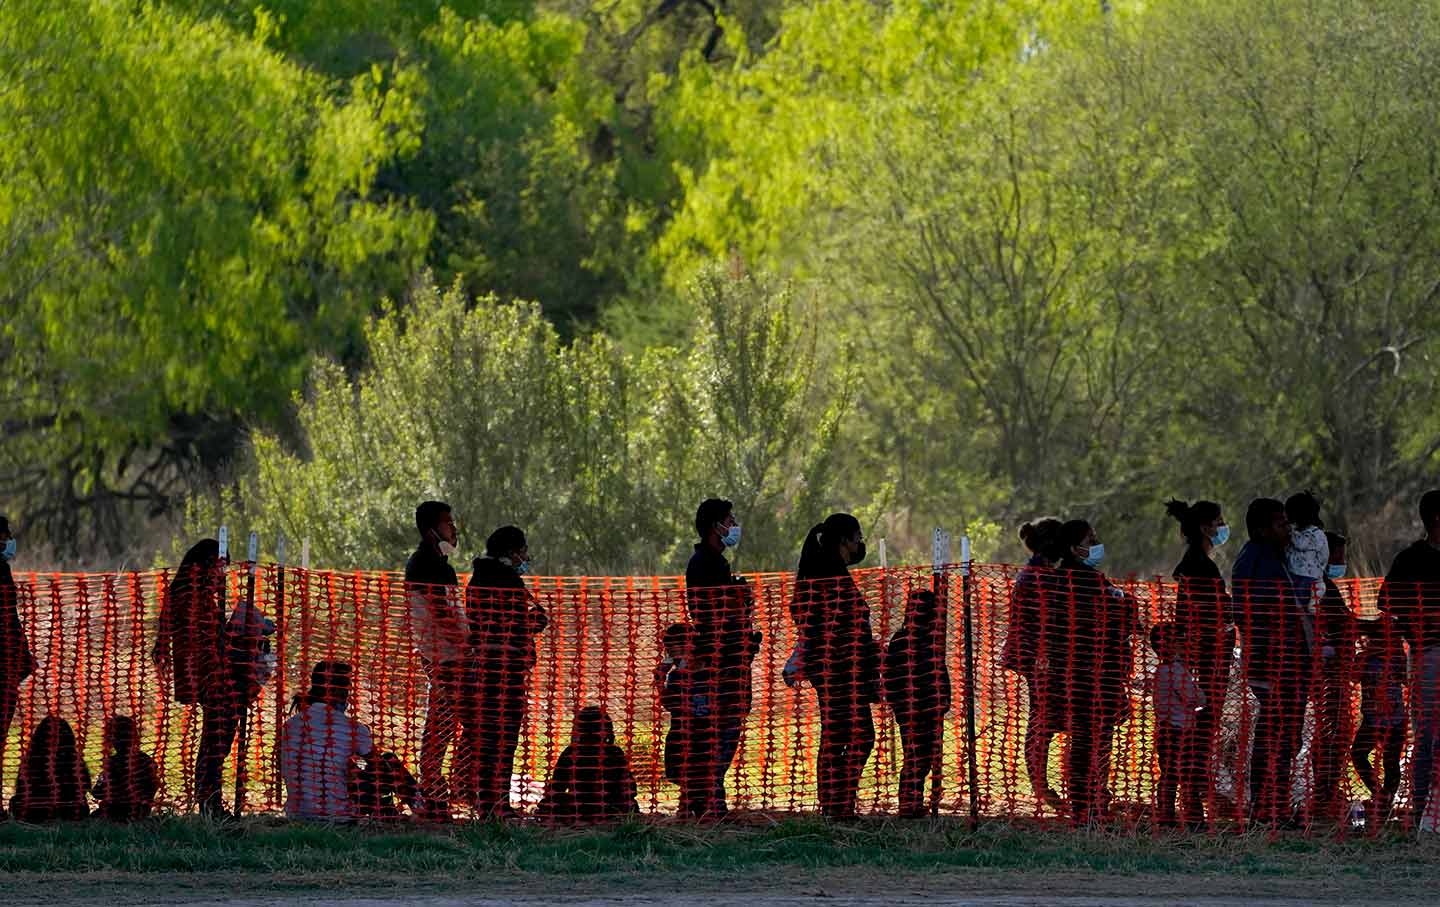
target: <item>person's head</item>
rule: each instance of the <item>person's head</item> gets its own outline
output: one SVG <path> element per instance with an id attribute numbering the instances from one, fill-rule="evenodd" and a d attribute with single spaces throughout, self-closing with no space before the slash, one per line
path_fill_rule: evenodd
<path id="1" fill-rule="evenodd" d="M 1229 538 L 1229 528 L 1225 521 L 1219 505 L 1211 501 L 1198 501 L 1192 504 L 1173 499 L 1166 504 L 1166 512 L 1179 523 L 1181 533 L 1188 546 L 1195 548 L 1203 548 L 1207 543 L 1212 546 L 1222 545 Z"/>
<path id="2" fill-rule="evenodd" d="M 937 596 L 931 590 L 913 590 L 908 596 L 906 606 L 906 617 L 909 622 L 917 626 L 930 626 L 935 623 L 939 615 L 939 605 Z"/>
<path id="3" fill-rule="evenodd" d="M 1424 527 L 1428 533 L 1440 533 L 1440 489 L 1434 489 L 1426 492 L 1421 498 L 1419 505 L 1419 513 Z"/>
<path id="4" fill-rule="evenodd" d="M 203 584 L 214 577 L 217 569 L 223 566 L 220 556 L 219 541 L 207 537 L 195 543 L 184 555 L 173 579 L 172 583 L 183 588 L 191 587 L 190 584 Z"/>
<path id="5" fill-rule="evenodd" d="M 613 725 L 609 716 L 601 707 L 592 705 L 582 708 L 576 716 L 572 737 L 573 743 L 593 745 L 613 744 L 615 740 Z"/>
<path id="6" fill-rule="evenodd" d="M 1289 543 L 1291 532 L 1291 525 L 1286 513 L 1284 505 L 1276 499 L 1268 498 L 1258 498 L 1253 500 L 1247 508 L 1246 517 L 1247 532 L 1251 540 L 1282 548 Z"/>
<path id="7" fill-rule="evenodd" d="M 1019 537 L 1031 554 L 1044 556 L 1046 552 L 1052 549 L 1060 529 L 1063 524 L 1058 518 L 1046 516 L 1022 524 L 1019 530 Z"/>
<path id="8" fill-rule="evenodd" d="M 1329 548 L 1329 558 L 1326 575 L 1333 580 L 1345 576 L 1348 542 L 1347 537 L 1337 532 L 1331 531 L 1326 531 L 1326 537 Z"/>
<path id="9" fill-rule="evenodd" d="M 528 550 L 528 542 L 524 532 L 516 526 L 504 526 L 495 530 L 486 540 L 486 554 L 508 565 L 518 573 L 524 575 L 530 572 L 530 554 Z"/>
<path id="10" fill-rule="evenodd" d="M 803 575 L 815 568 L 827 557 L 838 557 L 841 563 L 847 566 L 854 566 L 863 561 L 866 553 L 865 543 L 859 520 L 847 513 L 834 513 L 823 522 L 814 526 L 807 535 L 801 553 L 799 573 Z"/>
<path id="11" fill-rule="evenodd" d="M 349 663 L 337 661 L 322 661 L 315 664 L 312 670 L 310 688 L 305 697 L 306 704 L 323 703 L 342 710 L 348 706 L 353 668 Z"/>
<path id="12" fill-rule="evenodd" d="M 689 624 L 678 622 L 668 625 L 662 635 L 662 643 L 665 653 L 673 660 L 678 660 L 689 656 L 692 639 L 692 629 Z"/>
<path id="13" fill-rule="evenodd" d="M 1154 625 L 1151 630 L 1150 635 L 1151 648 L 1162 663 L 1173 661 L 1179 656 L 1179 631 L 1174 623 L 1162 622 Z"/>
<path id="14" fill-rule="evenodd" d="M 1104 557 L 1104 547 L 1093 527 L 1084 519 L 1071 519 L 1062 524 L 1047 554 L 1053 560 L 1058 561 L 1070 558 L 1091 567 L 1097 566 Z"/>
<path id="15" fill-rule="evenodd" d="M 1285 513 L 1292 526 L 1299 529 L 1314 527 L 1324 528 L 1320 518 L 1320 505 L 1318 500 L 1310 491 L 1304 491 L 1290 496 L 1285 503 Z"/>
<path id="16" fill-rule="evenodd" d="M 458 532 L 454 521 L 452 509 L 448 503 L 431 500 L 422 502 L 416 509 L 415 521 L 421 540 L 437 547 L 441 554 L 447 555 L 453 552 L 458 540 Z"/>
<path id="17" fill-rule="evenodd" d="M 134 748 L 138 739 L 138 730 L 136 722 L 130 716 L 115 714 L 106 718 L 104 728 L 104 739 L 107 750 L 119 753 L 125 753 Z"/>
<path id="18" fill-rule="evenodd" d="M 0 514 L 0 560 L 9 561 L 14 559 L 16 552 L 16 543 L 14 539 L 8 518 Z"/>
<path id="19" fill-rule="evenodd" d="M 76 752 L 76 740 L 73 730 L 66 720 L 54 715 L 47 715 L 37 726 L 32 736 L 27 758 L 27 771 L 32 773 L 38 770 L 48 776 L 57 771 L 58 767 L 73 762 Z"/>
<path id="20" fill-rule="evenodd" d="M 697 509 L 695 520 L 695 528 L 700 541 L 704 544 L 717 550 L 738 545 L 741 537 L 741 528 L 734 515 L 732 502 L 724 499 L 710 498 L 702 502 Z"/>

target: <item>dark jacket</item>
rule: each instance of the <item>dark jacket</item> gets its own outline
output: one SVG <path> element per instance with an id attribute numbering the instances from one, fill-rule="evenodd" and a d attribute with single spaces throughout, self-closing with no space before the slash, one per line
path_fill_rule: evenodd
<path id="1" fill-rule="evenodd" d="M 1403 636 L 1417 652 L 1440 645 L 1440 550 L 1422 539 L 1398 553 L 1380 589 L 1380 608 L 1394 617 Z"/>
<path id="2" fill-rule="evenodd" d="M 907 718 L 940 718 L 949 711 L 951 696 L 950 678 L 943 654 L 943 628 L 920 628 L 907 621 L 891 638 L 884 658 L 883 669 L 885 697 L 898 719 L 903 721 Z"/>
<path id="3" fill-rule="evenodd" d="M 580 820 L 613 818 L 638 812 L 636 783 L 623 750 L 615 743 L 593 744 L 572 743 L 563 750 L 555 765 L 540 813 L 551 818 Z"/>
<path id="4" fill-rule="evenodd" d="M 183 704 L 213 704 L 228 695 L 230 684 L 226 666 L 223 574 L 219 567 L 201 565 L 183 566 L 173 578 L 163 598 L 158 627 L 156 655 L 170 661 L 173 673 L 173 695 L 176 702 Z"/>
<path id="5" fill-rule="evenodd" d="M 471 578 L 467 590 L 467 614 L 470 632 L 470 642 L 482 664 L 523 670 L 532 666 L 535 659 L 535 639 L 548 625 L 548 616 L 526 589 L 523 577 L 508 565 L 494 558 L 484 557 L 473 561 Z"/>
<path id="6" fill-rule="evenodd" d="M 1207 698 L 1215 695 L 1214 686 L 1227 676 L 1234 640 L 1232 603 L 1221 572 L 1211 557 L 1200 548 L 1190 546 L 1173 571 L 1177 586 L 1177 600 L 1175 621 L 1181 637 L 1185 662 L 1195 670 L 1206 690 Z"/>
<path id="7" fill-rule="evenodd" d="M 19 615 L 19 590 L 14 581 L 9 563 L 0 558 L 0 685 L 8 687 L 18 686 L 36 667 Z"/>
<path id="8" fill-rule="evenodd" d="M 797 575 L 796 587 L 791 603 L 791 615 L 802 644 L 805 677 L 815 686 L 858 684 L 870 702 L 878 700 L 879 652 L 871 626 L 868 604 L 841 559 L 832 553 L 806 575 Z"/>
<path id="9" fill-rule="evenodd" d="M 1027 678 L 1033 677 L 1041 635 L 1050 617 L 1039 578 L 1051 570 L 1049 560 L 1035 554 L 1018 573 L 1011 591 L 1006 637 L 1001 656 L 1002 666 Z"/>
<path id="10" fill-rule="evenodd" d="M 1053 571 L 1040 577 L 1040 586 L 1051 614 L 1040 640 L 1039 654 L 1047 660 L 1045 684 L 1060 722 L 1070 728 L 1078 716 L 1098 724 L 1123 721 L 1129 714 L 1129 682 L 1134 666 L 1131 638 L 1138 630 L 1138 609 L 1134 601 L 1111 586 L 1103 574 L 1069 555 Z"/>
<path id="11" fill-rule="evenodd" d="M 713 683 L 718 695 L 717 708 L 728 714 L 748 712 L 751 702 L 751 672 L 754 656 L 758 652 L 761 636 L 754 626 L 754 595 L 748 583 L 731 572 L 730 564 L 722 554 L 703 544 L 697 544 L 686 570 L 686 602 L 694 637 L 693 662 L 697 681 L 707 685 Z"/>
<path id="12" fill-rule="evenodd" d="M 440 554 L 435 546 L 423 541 L 407 562 L 405 573 L 407 595 L 416 647 L 424 660 L 430 664 L 461 663 L 467 658 L 469 645 L 468 629 L 458 608 L 449 601 L 447 587 L 458 586 L 458 578 L 447 557 Z"/>
<path id="13" fill-rule="evenodd" d="M 106 760 L 104 770 L 95 783 L 92 794 L 99 803 L 98 816 L 121 822 L 147 818 L 150 814 L 159 786 L 158 772 L 153 758 L 136 747 L 122 753 L 113 753 Z"/>
<path id="14" fill-rule="evenodd" d="M 1312 582 L 1294 576 L 1287 568 L 1283 550 L 1251 539 L 1242 549 L 1232 569 L 1233 605 L 1248 677 L 1252 683 L 1268 683 L 1278 679 L 1304 683 L 1308 677 L 1302 672 L 1316 650 L 1314 621 L 1302 604 L 1302 595 L 1308 596 Z"/>

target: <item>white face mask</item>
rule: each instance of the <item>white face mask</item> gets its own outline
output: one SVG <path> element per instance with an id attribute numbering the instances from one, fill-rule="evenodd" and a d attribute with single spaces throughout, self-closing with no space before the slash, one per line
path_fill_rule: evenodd
<path id="1" fill-rule="evenodd" d="M 455 553 L 457 547 L 442 538 L 437 544 L 437 549 L 442 556 L 448 557 Z"/>

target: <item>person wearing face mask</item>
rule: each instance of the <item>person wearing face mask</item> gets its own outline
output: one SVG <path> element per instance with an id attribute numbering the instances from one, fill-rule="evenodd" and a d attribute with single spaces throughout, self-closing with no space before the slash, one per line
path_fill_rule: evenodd
<path id="1" fill-rule="evenodd" d="M 19 688 L 24 679 L 34 672 L 36 665 L 19 614 L 18 588 L 14 580 L 10 565 L 16 555 L 18 547 L 7 518 L 0 514 L 0 769 L 4 763 L 4 748 L 19 699 Z"/>
<path id="2" fill-rule="evenodd" d="M 468 694 L 468 633 L 455 593 L 459 580 L 448 558 L 456 549 L 458 534 L 450 505 L 440 501 L 425 501 L 416 508 L 415 523 L 421 540 L 406 565 L 405 581 L 416 650 L 420 654 L 429 684 L 427 715 L 422 733 L 419 767 L 423 814 L 428 818 L 441 821 L 449 819 L 448 789 L 442 772 L 445 755 L 460 729 L 466 704 L 473 698 Z"/>
<path id="3" fill-rule="evenodd" d="M 514 813 L 509 801 L 514 759 L 524 721 L 530 671 L 536 662 L 536 639 L 548 626 L 548 615 L 527 590 L 523 577 L 530 572 L 530 556 L 526 534 L 516 526 L 504 526 L 494 531 L 486 541 L 486 556 L 474 560 L 467 592 L 467 612 L 471 646 L 475 656 L 474 717 L 459 746 L 454 774 L 464 777 L 458 785 L 480 814 L 503 817 Z"/>
<path id="4" fill-rule="evenodd" d="M 692 682 L 715 691 L 715 702 L 705 715 L 692 719 L 689 751 L 695 764 L 703 767 L 710 780 L 708 799 L 689 798 L 685 806 L 692 815 L 722 816 L 727 810 L 724 779 L 734 759 L 751 703 L 751 668 L 762 637 L 754 626 L 754 595 L 748 583 L 733 574 L 725 552 L 738 546 L 742 535 L 730 501 L 713 498 L 699 504 L 694 523 L 700 540 L 686 568 L 686 602 L 692 629 Z"/>
<path id="5" fill-rule="evenodd" d="M 1359 629 L 1356 618 L 1336 581 L 1344 576 L 1348 539 L 1340 533 L 1325 531 L 1328 562 L 1322 582 L 1324 590 L 1317 608 L 1317 628 L 1320 651 L 1315 707 L 1315 727 L 1312 739 L 1315 784 L 1313 817 L 1333 821 L 1342 819 L 1341 811 L 1347 804 L 1343 797 L 1342 780 L 1354 726 L 1350 716 L 1351 684 L 1356 676 Z"/>
<path id="6" fill-rule="evenodd" d="M 1250 774 L 1250 814 L 1253 822 L 1292 825 L 1295 819 L 1291 806 L 1292 763 L 1299 750 L 1316 646 L 1316 624 L 1308 605 L 1313 590 L 1309 580 L 1292 574 L 1285 563 L 1291 527 L 1284 505 L 1274 498 L 1252 500 L 1245 517 L 1249 538 L 1232 567 L 1232 594 L 1247 684 L 1259 702 L 1254 727 Z"/>
<path id="7" fill-rule="evenodd" d="M 869 607 L 848 570 L 865 558 L 865 544 L 859 521 L 850 514 L 836 513 L 811 529 L 803 544 L 790 611 L 800 639 L 799 651 L 803 653 L 803 677 L 815 687 L 820 713 L 820 739 L 816 765 L 821 812 L 829 818 L 854 818 L 861 775 L 876 739 L 870 705 L 879 699 L 879 650 L 871 628 Z"/>
<path id="8" fill-rule="evenodd" d="M 1172 574 L 1177 584 L 1175 622 L 1179 635 L 1180 655 L 1194 671 L 1205 702 L 1195 716 L 1194 726 L 1187 740 L 1188 745 L 1202 747 L 1203 752 L 1181 754 L 1185 765 L 1201 765 L 1206 776 L 1206 786 L 1210 788 L 1212 758 L 1218 746 L 1219 717 L 1223 714 L 1234 641 L 1233 615 L 1223 576 L 1211 553 L 1229 540 L 1230 531 L 1219 505 L 1210 501 L 1198 501 L 1192 504 L 1172 499 L 1166 506 L 1166 512 L 1178 523 L 1186 549 Z M 1206 801 L 1215 795 L 1212 789 L 1207 791 Z"/>
<path id="9" fill-rule="evenodd" d="M 1055 569 L 1039 578 L 1047 605 L 1055 612 L 1048 617 L 1043 645 L 1047 666 L 1042 683 L 1053 713 L 1052 725 L 1069 731 L 1066 772 L 1072 821 L 1078 826 L 1090 825 L 1103 815 L 1114 730 L 1130 713 L 1128 687 L 1133 668 L 1132 637 L 1138 629 L 1138 613 L 1134 600 L 1113 587 L 1099 569 L 1106 550 L 1088 521 L 1075 519 L 1064 522 L 1046 554 L 1057 563 Z"/>

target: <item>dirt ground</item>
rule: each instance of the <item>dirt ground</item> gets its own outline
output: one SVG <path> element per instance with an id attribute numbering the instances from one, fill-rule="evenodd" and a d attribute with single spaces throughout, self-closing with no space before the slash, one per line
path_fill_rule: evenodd
<path id="1" fill-rule="evenodd" d="M 788 873 L 770 880 L 747 879 L 734 884 L 718 878 L 637 881 L 628 885 L 624 879 L 558 881 L 549 879 L 528 884 L 507 881 L 492 885 L 428 883 L 418 886 L 409 880 L 379 880 L 360 888 L 347 880 L 328 890 L 306 887 L 286 890 L 282 879 L 272 891 L 240 890 L 219 878 L 169 877 L 134 880 L 83 878 L 21 881 L 6 900 L 15 905 L 71 903 L 97 905 L 161 904 L 176 907 L 261 907 L 341 905 L 349 907 L 515 907 L 556 903 L 568 907 L 612 907 L 619 904 L 664 907 L 854 907 L 883 904 L 904 907 L 1038 907 L 1043 904 L 1070 907 L 1193 905 L 1197 907 L 1241 907 L 1258 904 L 1285 907 L 1318 904 L 1408 905 L 1434 902 L 1434 889 L 1428 885 L 1388 891 L 1330 883 L 1314 887 L 1302 880 L 1244 881 L 1211 876 L 1102 878 L 1056 874 L 885 875 L 879 872 Z"/>

